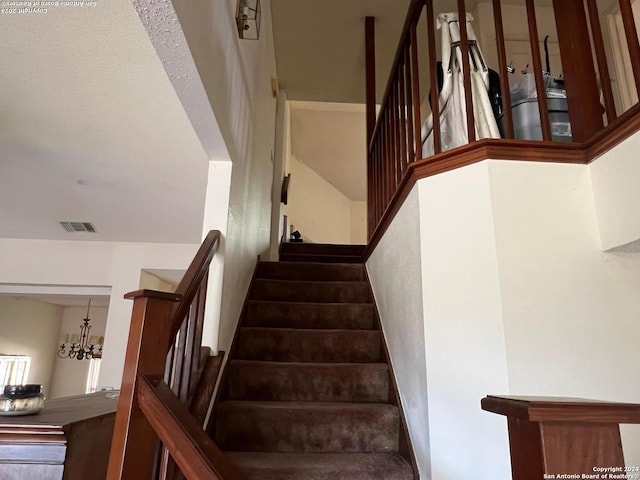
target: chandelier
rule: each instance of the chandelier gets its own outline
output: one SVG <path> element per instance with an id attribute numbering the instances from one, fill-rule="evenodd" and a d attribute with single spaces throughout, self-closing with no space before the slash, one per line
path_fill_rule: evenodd
<path id="1" fill-rule="evenodd" d="M 83 324 L 80 326 L 80 334 L 65 335 L 57 354 L 61 358 L 68 358 L 80 360 L 87 359 L 98 358 L 102 358 L 103 337 L 94 336 L 90 336 L 91 327 L 90 323 L 89 312 L 91 303 L 91 299 L 89 299 L 86 316 L 83 320 Z"/>

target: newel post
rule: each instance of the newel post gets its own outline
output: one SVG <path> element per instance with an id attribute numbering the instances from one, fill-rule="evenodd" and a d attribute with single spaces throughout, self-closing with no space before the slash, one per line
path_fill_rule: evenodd
<path id="1" fill-rule="evenodd" d="M 374 213 L 373 160 L 370 147 L 376 124 L 376 90 L 375 67 L 375 17 L 366 17 L 365 22 L 365 41 L 366 73 L 366 138 L 367 160 L 367 199 L 368 203 L 367 216 L 368 232 L 370 237 L 375 224 Z"/>
<path id="2" fill-rule="evenodd" d="M 613 475 L 626 474 L 619 427 L 620 423 L 640 423 L 640 404 L 617 403 L 571 398 L 488 396 L 481 400 L 482 409 L 507 417 L 513 480 L 533 480 L 567 478 L 593 479 L 622 478 Z M 632 469 L 630 475 L 637 475 Z"/>
<path id="3" fill-rule="evenodd" d="M 138 380 L 141 375 L 163 377 L 170 340 L 171 323 L 174 307 L 181 295 L 145 290 L 128 293 L 125 298 L 134 299 L 133 309 L 122 382 L 116 416 L 107 474 L 107 480 L 134 480 L 151 478 L 155 451 L 157 444 L 157 437 L 138 405 Z"/>
<path id="4" fill-rule="evenodd" d="M 376 123 L 376 88 L 375 65 L 375 18 L 370 16 L 365 18 L 365 32 L 366 66 L 366 111 L 367 141 L 367 150 L 369 149 Z"/>

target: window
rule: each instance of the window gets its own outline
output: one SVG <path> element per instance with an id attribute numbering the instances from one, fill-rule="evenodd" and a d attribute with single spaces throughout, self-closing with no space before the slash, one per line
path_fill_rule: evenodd
<path id="1" fill-rule="evenodd" d="M 27 383 L 30 366 L 31 358 L 32 357 L 19 355 L 20 356 L 10 355 L 0 355 L 0 387 L 3 391 L 5 385 L 18 385 Z"/>
<path id="2" fill-rule="evenodd" d="M 90 363 L 85 392 L 87 394 L 96 392 L 98 380 L 100 365 L 101 358 L 91 358 Z"/>

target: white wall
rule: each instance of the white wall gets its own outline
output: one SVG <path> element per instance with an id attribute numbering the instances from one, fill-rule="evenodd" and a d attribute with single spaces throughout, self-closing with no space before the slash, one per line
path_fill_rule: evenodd
<path id="1" fill-rule="evenodd" d="M 162 279 L 156 275 L 145 270 L 142 270 L 140 277 L 140 281 L 139 288 L 164 292 L 175 292 L 177 285 Z"/>
<path id="2" fill-rule="evenodd" d="M 589 168 L 593 189 L 602 251 L 607 250 L 634 242 L 640 239 L 640 215 L 637 210 L 640 203 L 640 190 L 637 184 L 637 180 L 640 176 L 640 162 L 638 162 L 637 153 L 640 149 L 640 133 L 636 133 L 626 141 L 611 150 L 592 163 Z"/>
<path id="3" fill-rule="evenodd" d="M 223 268 L 222 298 L 220 306 L 212 306 L 218 311 L 208 324 L 206 334 L 215 343 L 210 346 L 225 350 L 229 348 L 254 266 L 258 255 L 268 252 L 270 237 L 271 196 L 273 177 L 272 151 L 274 147 L 276 102 L 271 92 L 271 77 L 277 77 L 271 23 L 270 1 L 263 1 L 260 37 L 259 41 L 239 40 L 235 22 L 236 0 L 191 2 L 184 0 L 173 0 L 173 4 L 185 34 L 233 164 L 230 184 L 228 220 L 224 219 L 225 225 L 217 225 L 218 229 L 226 233 L 218 263 L 223 259 L 225 265 L 216 265 L 219 271 Z M 215 223 L 209 222 L 205 228 L 216 227 Z M 216 335 L 218 320 L 220 325 L 218 339 Z"/>
<path id="4" fill-rule="evenodd" d="M 420 243 L 419 207 L 418 192 L 415 188 L 408 197 L 372 255 L 367 262 L 367 270 L 372 286 L 390 356 L 419 469 L 422 478 L 430 478 L 429 413 L 427 398 L 427 378 L 425 354 L 425 334 L 423 318 L 422 290 L 422 277 Z"/>
<path id="5" fill-rule="evenodd" d="M 398 386 L 428 413 L 429 449 L 413 441 L 425 463 L 429 461 L 432 480 L 491 478 L 510 478 L 508 437 L 505 418 L 481 411 L 480 400 L 487 394 L 562 396 L 640 403 L 640 384 L 634 381 L 640 374 L 640 351 L 635 347 L 640 334 L 640 254 L 602 252 L 599 245 L 598 222 L 590 172 L 603 157 L 591 166 L 508 161 L 487 161 L 419 181 L 367 264 L 396 370 L 401 362 L 414 369 L 416 383 L 422 383 L 422 368 L 426 368 L 426 394 L 422 395 L 400 377 Z M 626 465 L 640 465 L 640 426 L 622 427 Z M 406 311 L 422 307 L 424 338 L 420 338 Z M 407 414 L 413 432 L 421 427 L 418 417 Z M 415 264 L 421 264 L 421 282 L 415 282 Z M 401 348 L 393 347 L 398 336 L 403 338 Z M 419 253 L 413 242 L 419 237 Z"/>
<path id="6" fill-rule="evenodd" d="M 89 371 L 90 361 L 65 358 L 59 358 L 56 354 L 49 398 L 56 398 L 84 394 L 86 390 L 86 385 Z M 59 334 L 56 338 L 61 339 L 64 335 L 79 334 L 80 328 L 87 313 L 85 307 L 65 307 L 62 311 L 62 319 Z M 91 307 L 89 316 L 91 328 L 89 336 L 104 336 L 106 328 L 108 308 L 100 307 Z"/>
<path id="7" fill-rule="evenodd" d="M 58 338 L 62 316 L 62 307 L 30 299 L 17 297 L 0 297 L 0 353 L 10 355 L 26 355 L 31 356 L 31 366 L 27 383 L 43 384 L 43 392 L 48 396 L 51 391 L 51 383 L 58 344 Z"/>
<path id="8" fill-rule="evenodd" d="M 640 383 L 630 380 L 640 377 L 640 352 L 636 346 L 640 334 L 640 255 L 602 253 L 600 249 L 594 200 L 588 167 L 563 164 L 490 161 L 491 186 L 508 359 L 510 391 L 514 394 L 571 396 L 614 401 L 640 402 Z M 627 465 L 640 465 L 640 428 L 625 429 L 624 443 Z M 608 161 L 600 158 L 593 166 Z"/>
<path id="9" fill-rule="evenodd" d="M 509 449 L 504 420 L 483 412 L 479 401 L 487 394 L 508 392 L 507 363 L 502 322 L 501 299 L 494 235 L 488 170 L 485 162 L 418 181 L 419 217 L 422 260 L 423 309 L 427 376 L 432 480 L 443 480 L 487 478 L 510 479 Z"/>
<path id="10" fill-rule="evenodd" d="M 311 241 L 315 243 L 324 243 L 347 244 L 351 243 L 352 231 L 352 202 L 343 194 L 312 169 L 292 155 L 289 160 L 289 170 L 291 177 L 289 192 L 289 201 L 285 210 L 288 217 L 288 222 L 301 232 L 305 241 Z"/>
<path id="11" fill-rule="evenodd" d="M 162 269 L 185 270 L 196 253 L 198 245 L 183 245 L 128 243 L 56 241 L 15 239 L 0 239 L 0 284 L 22 284 L 26 288 L 31 285 L 78 287 L 87 286 L 103 286 L 111 288 L 111 293 L 105 338 L 104 354 L 100 374 L 99 386 L 120 387 L 133 301 L 123 299 L 125 293 L 139 289 L 140 274 L 143 269 Z"/>

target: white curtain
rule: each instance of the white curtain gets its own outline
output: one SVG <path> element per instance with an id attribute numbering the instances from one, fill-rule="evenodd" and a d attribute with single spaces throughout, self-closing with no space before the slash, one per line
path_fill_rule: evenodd
<path id="1" fill-rule="evenodd" d="M 443 86 L 439 99 L 442 152 L 468 143 L 467 126 L 467 117 L 464 84 L 462 69 L 462 52 L 460 46 L 454 48 L 453 44 L 460 41 L 459 17 L 457 13 L 444 13 L 437 16 L 437 28 L 442 32 L 442 65 L 444 76 Z M 469 57 L 476 139 L 501 137 L 492 109 L 488 92 L 489 86 L 489 73 L 471 23 L 473 17 L 467 13 L 467 29 L 469 42 L 475 41 L 477 46 L 469 48 Z M 433 116 L 429 114 L 422 126 L 423 158 L 433 155 Z"/>

